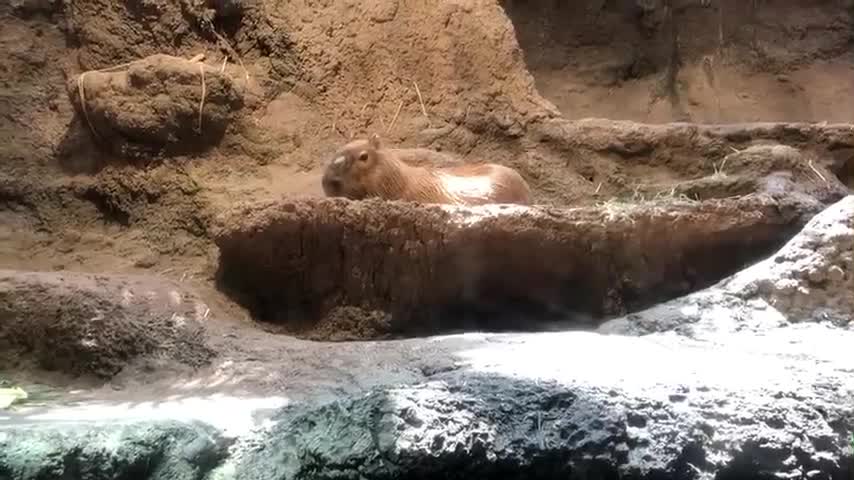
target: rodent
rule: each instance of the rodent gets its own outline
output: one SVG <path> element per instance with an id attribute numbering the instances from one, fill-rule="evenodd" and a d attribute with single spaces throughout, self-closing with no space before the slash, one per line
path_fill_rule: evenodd
<path id="1" fill-rule="evenodd" d="M 529 186 L 522 176 L 514 169 L 496 164 L 465 164 L 441 167 L 424 166 L 419 156 L 441 154 L 423 149 L 385 149 L 378 135 L 374 134 L 370 138 L 351 141 L 338 150 L 327 167 L 322 178 L 323 191 L 327 197 L 343 197 L 355 200 L 376 197 L 392 200 L 461 205 L 506 204 L 531 205 L 531 192 Z"/>

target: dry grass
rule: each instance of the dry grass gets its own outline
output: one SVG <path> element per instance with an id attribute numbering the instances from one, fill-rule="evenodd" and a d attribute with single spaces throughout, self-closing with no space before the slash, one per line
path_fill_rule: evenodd
<path id="1" fill-rule="evenodd" d="M 691 198 L 674 188 L 653 193 L 646 193 L 641 191 L 642 186 L 638 186 L 631 195 L 619 197 L 613 197 L 605 201 L 596 203 L 597 207 L 601 208 L 605 218 L 609 221 L 617 221 L 626 220 L 634 224 L 632 216 L 639 211 L 652 212 L 653 216 L 669 211 L 674 207 L 680 207 L 696 205 L 700 201 Z"/>
<path id="2" fill-rule="evenodd" d="M 421 110 L 428 123 L 428 126 L 432 127 L 429 116 L 428 115 L 426 109 L 421 92 L 418 86 L 417 82 L 413 81 L 416 93 L 420 104 Z"/>
<path id="3" fill-rule="evenodd" d="M 730 156 L 726 156 L 719 164 L 713 162 L 713 171 L 712 178 L 721 178 L 726 177 L 725 167 L 728 160 Z M 741 152 L 733 148 L 737 154 Z"/>
<path id="4" fill-rule="evenodd" d="M 816 168 L 813 164 L 813 161 L 810 159 L 808 162 L 808 167 L 814 172 L 816 176 L 826 184 L 828 183 L 828 182 L 825 176 L 820 172 Z"/>
<path id="5" fill-rule="evenodd" d="M 404 103 L 404 99 L 401 99 L 399 103 L 395 113 L 386 130 L 386 134 L 392 131 L 392 129 L 402 109 Z M 403 96 L 405 98 L 409 91 L 407 88 Z"/>
<path id="6" fill-rule="evenodd" d="M 198 132 L 201 136 L 202 132 L 203 112 L 206 94 L 206 83 L 204 69 L 204 64 L 200 62 L 199 64 L 199 68 L 201 79 L 201 91 L 198 116 Z"/>

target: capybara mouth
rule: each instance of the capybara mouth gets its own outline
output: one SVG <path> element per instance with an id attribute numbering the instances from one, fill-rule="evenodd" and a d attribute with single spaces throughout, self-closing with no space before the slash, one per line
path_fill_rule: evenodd
<path id="1" fill-rule="evenodd" d="M 339 196 L 341 191 L 341 181 L 334 179 L 323 179 L 323 189 L 327 196 Z"/>

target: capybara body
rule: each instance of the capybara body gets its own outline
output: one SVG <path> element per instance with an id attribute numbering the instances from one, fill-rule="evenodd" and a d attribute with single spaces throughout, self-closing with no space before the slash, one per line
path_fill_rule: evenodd
<path id="1" fill-rule="evenodd" d="M 324 192 L 328 197 L 343 197 L 355 200 L 377 197 L 389 200 L 401 200 L 426 203 L 465 205 L 502 204 L 516 204 L 527 205 L 531 203 L 530 188 L 520 174 L 511 168 L 495 164 L 465 164 L 441 167 L 422 166 L 418 153 L 439 153 L 423 149 L 404 150 L 384 149 L 375 134 L 371 139 L 350 142 L 338 151 L 324 173 L 322 184 Z"/>

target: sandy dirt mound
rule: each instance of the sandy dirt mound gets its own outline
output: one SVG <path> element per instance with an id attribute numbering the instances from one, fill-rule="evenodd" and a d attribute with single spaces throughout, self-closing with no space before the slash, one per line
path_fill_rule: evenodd
<path id="1" fill-rule="evenodd" d="M 194 296 L 163 280 L 151 277 L 22 272 L 5 270 L 0 272 L 0 344 L 4 365 L 19 369 L 28 367 L 31 360 L 42 369 L 78 375 L 91 375 L 109 379 L 131 363 L 148 362 L 148 368 L 165 364 L 177 364 L 192 368 L 206 365 L 215 353 L 206 344 L 203 323 L 210 311 Z"/>
<path id="2" fill-rule="evenodd" d="M 266 1 L 253 13 L 281 19 L 298 55 L 302 76 L 295 86 L 294 93 L 314 98 L 333 115 L 327 127 L 339 129 L 345 134 L 360 133 L 367 129 L 388 130 L 399 107 L 401 112 L 392 130 L 396 135 L 420 131 L 426 136 L 452 136 L 451 140 L 473 147 L 480 140 L 472 132 L 488 139 L 491 134 L 519 136 L 530 121 L 556 113 L 553 107 L 536 94 L 532 77 L 527 71 L 511 25 L 498 4 L 491 0 L 404 2 L 395 0 L 364 2 L 352 5 L 338 2 L 296 6 Z"/>
<path id="3" fill-rule="evenodd" d="M 215 68 L 204 63 L 161 54 L 148 57 L 125 67 L 124 71 L 97 71 L 85 72 L 68 81 L 67 90 L 77 112 L 83 119 L 95 139 L 116 154 L 124 157 L 147 158 L 159 153 L 174 154 L 203 149 L 219 142 L 233 117 L 243 106 L 242 95 L 232 79 Z"/>
<path id="4" fill-rule="evenodd" d="M 823 173 L 827 167 L 849 184 L 854 140 L 842 138 L 842 127 L 796 124 L 708 127 L 692 125 L 646 125 L 600 121 L 566 122 L 538 93 L 522 52 L 526 41 L 516 19 L 494 2 L 370 2 L 353 5 L 343 3 L 219 2 L 114 2 L 102 0 L 75 0 L 0 7 L 4 23 L 0 44 L 9 53 L 0 63 L 8 75 L 0 101 L 8 114 L 0 119 L 0 154 L 11 160 L 0 164 L 0 192 L 5 212 L 56 237 L 71 229 L 80 231 L 100 228 L 101 221 L 122 228 L 122 245 L 140 239 L 135 257 L 153 249 L 175 261 L 195 263 L 194 268 L 202 268 L 208 245 L 207 218 L 243 199 L 272 199 L 295 194 L 321 195 L 319 180 L 323 162 L 352 133 L 380 131 L 391 146 L 436 148 L 469 162 L 488 160 L 517 168 L 531 185 L 536 202 L 560 205 L 588 204 L 641 191 L 646 197 L 713 174 L 726 156 L 753 143 L 777 143 L 798 148 Z M 223 74 L 243 95 L 244 108 L 214 148 L 148 167 L 145 172 L 123 163 L 117 154 L 94 149 L 94 137 L 75 103 L 78 93 L 55 87 L 72 84 L 80 73 L 153 58 L 189 58 L 204 51 L 204 68 L 213 80 L 225 62 Z M 168 128 L 150 118 L 170 119 L 171 112 L 150 112 L 152 99 L 131 102 L 114 120 L 146 119 L 128 127 L 148 138 L 153 130 L 164 138 L 196 138 L 200 77 L 188 61 L 174 60 L 181 81 L 173 87 L 150 84 L 151 92 L 175 93 L 186 119 Z M 730 187 L 687 185 L 685 193 L 697 198 L 728 196 L 746 189 L 760 172 L 741 172 L 748 179 Z M 109 168 L 94 175 L 66 176 L 68 172 L 92 172 L 105 165 Z M 43 267 L 84 262 L 50 259 Z M 105 251 L 77 252 L 85 260 Z M 127 76 L 129 72 L 98 72 L 102 76 Z M 615 102 L 597 102 L 602 113 Z M 151 70 L 143 63 L 136 66 L 146 76 Z M 164 249 L 173 239 L 182 245 Z M 16 255 L 2 261 L 17 262 Z"/>
<path id="5" fill-rule="evenodd" d="M 681 201 L 672 198 L 632 205 L 614 202 L 602 206 L 567 210 L 502 206 L 474 208 L 422 207 L 402 202 L 327 200 L 285 201 L 243 205 L 221 218 L 216 240 L 221 252 L 219 277 L 223 286 L 251 308 L 257 319 L 287 324 L 292 332 L 310 331 L 332 308 L 344 305 L 366 309 L 364 326 L 353 331 L 354 336 L 365 331 L 380 331 L 385 324 L 390 332 L 424 333 L 450 328 L 499 328 L 526 329 L 535 327 L 536 320 L 579 315 L 575 323 L 582 327 L 591 316 L 616 315 L 706 286 L 774 248 L 803 223 L 805 204 L 759 194 L 736 199 L 702 202 Z M 320 327 L 333 322 L 338 328 L 353 327 L 352 316 L 349 322 L 321 320 Z M 391 314 L 391 323 L 376 310 Z M 526 325 L 520 325 L 517 318 L 528 318 Z"/>
<path id="6" fill-rule="evenodd" d="M 146 269 L 166 260 L 175 268 L 188 263 L 198 265 L 200 256 L 208 250 L 207 229 L 212 209 L 202 196 L 200 184 L 187 170 L 168 168 L 137 169 L 106 166 L 95 177 L 45 179 L 0 177 L 0 255 L 4 265 L 17 269 L 69 269 L 105 268 L 112 272 L 120 271 L 119 265 L 138 265 Z M 104 263 L 98 258 L 112 258 L 112 262 Z"/>

